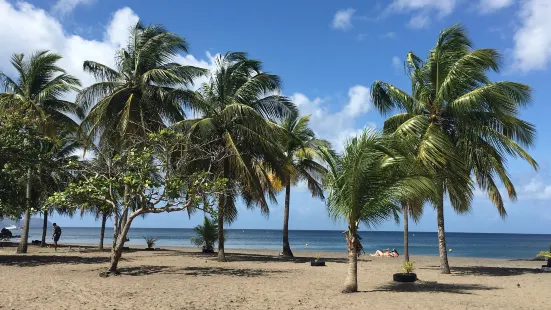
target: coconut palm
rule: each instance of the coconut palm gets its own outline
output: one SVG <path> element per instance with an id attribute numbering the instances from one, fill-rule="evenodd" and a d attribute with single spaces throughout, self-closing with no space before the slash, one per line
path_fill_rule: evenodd
<path id="1" fill-rule="evenodd" d="M 184 116 L 184 111 L 182 107 L 186 105 L 191 92 L 180 87 L 193 83 L 194 78 L 204 74 L 206 70 L 195 67 L 181 65 L 173 62 L 180 52 L 187 53 L 188 45 L 185 39 L 173 33 L 169 32 L 160 25 L 144 26 L 139 22 L 130 30 L 128 45 L 114 55 L 116 60 L 115 69 L 93 61 L 84 61 L 83 69 L 94 76 L 98 82 L 82 90 L 77 98 L 77 103 L 85 110 L 91 109 L 82 123 L 82 129 L 88 135 L 94 137 L 101 135 L 103 142 L 107 139 L 116 139 L 130 134 L 143 135 L 147 130 L 156 131 L 165 126 L 166 122 L 174 122 L 182 120 Z"/>
<path id="2" fill-rule="evenodd" d="M 199 117 L 195 119 L 185 120 L 179 124 L 190 136 L 192 143 L 202 144 L 214 153 L 220 154 L 217 158 L 197 162 L 202 170 L 207 166 L 219 176 L 229 180 L 227 191 L 219 196 L 219 202 L 217 211 L 219 240 L 218 247 L 218 260 L 225 261 L 223 234 L 224 223 L 231 223 L 237 216 L 235 205 L 236 200 L 240 195 L 248 207 L 260 206 L 262 212 L 267 213 L 269 209 L 265 194 L 275 201 L 274 191 L 270 189 L 266 192 L 265 184 L 271 185 L 268 175 L 273 170 L 279 178 L 283 176 L 282 168 L 284 155 L 276 140 L 283 131 L 272 122 L 282 117 L 296 113 L 296 107 L 284 96 L 273 94 L 279 92 L 281 84 L 279 77 L 262 71 L 260 61 L 249 59 L 245 53 L 229 52 L 224 55 L 219 55 L 215 61 L 215 67 L 208 82 L 204 84 L 194 98 L 192 107 Z"/>
<path id="3" fill-rule="evenodd" d="M 0 72 L 0 81 L 3 91 L 0 95 L 0 108 L 7 108 L 17 106 L 24 108 L 35 117 L 41 121 L 41 133 L 46 136 L 55 137 L 59 130 L 75 130 L 78 126 L 75 121 L 71 118 L 69 114 L 82 115 L 81 110 L 73 103 L 62 98 L 69 93 L 78 90 L 80 83 L 78 79 L 68 74 L 61 68 L 57 64 L 61 57 L 60 55 L 46 51 L 39 51 L 32 54 L 29 58 L 25 58 L 23 54 L 14 54 L 10 62 L 19 76 L 15 79 L 10 78 L 7 74 Z M 24 220 L 24 227 L 20 244 L 16 253 L 27 253 L 28 231 L 31 213 L 32 178 L 34 171 L 30 167 L 27 172 L 26 191 L 27 204 Z"/>
<path id="4" fill-rule="evenodd" d="M 310 115 L 301 117 L 297 114 L 293 114 L 282 121 L 281 126 L 286 132 L 281 142 L 281 145 L 284 151 L 286 160 L 286 165 L 289 170 L 288 177 L 284 179 L 285 191 L 285 202 L 283 232 L 283 255 L 289 257 L 293 257 L 289 242 L 288 229 L 291 186 L 296 184 L 300 181 L 305 181 L 312 196 L 324 199 L 322 184 L 321 184 L 324 174 L 328 172 L 325 167 L 319 163 L 321 156 L 319 152 L 319 146 L 329 147 L 329 142 L 322 140 L 316 138 L 314 133 L 309 126 L 309 121 Z"/>
<path id="5" fill-rule="evenodd" d="M 444 224 L 444 198 L 447 193 L 455 212 L 467 212 L 470 208 L 474 183 L 486 192 L 501 216 L 506 216 L 503 200 L 498 189 L 497 179 L 504 184 L 510 199 L 516 199 L 515 189 L 506 170 L 507 155 L 524 159 L 537 169 L 537 164 L 523 148 L 533 145 L 536 130 L 533 125 L 518 118 L 519 110 L 530 102 L 531 90 L 529 86 L 508 81 L 492 82 L 487 75 L 488 70 L 499 72 L 501 61 L 499 53 L 493 49 L 473 49 L 465 29 L 458 24 L 441 32 L 435 46 L 424 61 L 410 51 L 406 58 L 406 65 L 411 79 L 412 93 L 408 93 L 388 83 L 377 81 L 372 86 L 373 102 L 380 112 L 386 114 L 397 109 L 402 112 L 385 120 L 385 130 L 406 137 L 415 137 L 418 141 L 418 159 L 436 172 L 434 180 L 439 191 L 439 195 L 436 204 L 441 273 L 450 273 L 447 257 Z"/>
<path id="6" fill-rule="evenodd" d="M 81 217 L 88 213 L 94 216 L 95 220 L 101 219 L 100 238 L 98 248 L 98 250 L 103 251 L 104 249 L 104 240 L 106 224 L 107 220 L 112 216 L 113 211 L 111 206 L 98 205 L 92 208 L 88 207 L 84 208 L 85 207 L 81 208 Z"/>
<path id="7" fill-rule="evenodd" d="M 357 279 L 357 259 L 363 248 L 358 234 L 359 224 L 363 223 L 368 226 L 375 225 L 397 214 L 400 209 L 399 202 L 408 199 L 423 199 L 434 194 L 435 190 L 431 178 L 424 175 L 418 175 L 403 172 L 410 163 L 401 145 L 389 137 L 383 137 L 377 132 L 365 129 L 363 133 L 348 142 L 342 155 L 333 155 L 325 149 L 322 149 L 329 171 L 326 176 L 326 187 L 329 193 L 327 204 L 330 216 L 335 219 L 344 219 L 348 224 L 348 229 L 344 232 L 347 243 L 348 255 L 348 272 L 343 293 L 356 292 L 358 288 Z"/>

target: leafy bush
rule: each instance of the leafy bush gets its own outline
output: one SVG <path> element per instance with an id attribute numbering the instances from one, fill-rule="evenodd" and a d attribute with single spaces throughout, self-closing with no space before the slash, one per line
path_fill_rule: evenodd
<path id="1" fill-rule="evenodd" d="M 148 248 L 150 249 L 154 247 L 155 243 L 158 239 L 159 238 L 153 238 L 143 237 L 146 241 Z"/>
<path id="2" fill-rule="evenodd" d="M 191 242 L 200 248 L 202 246 L 204 250 L 209 251 L 213 251 L 216 242 L 218 242 L 218 227 L 216 219 L 212 219 L 206 216 L 204 218 L 203 225 L 197 225 L 194 229 L 196 236 L 191 238 Z"/>
<path id="3" fill-rule="evenodd" d="M 541 257 L 551 259 L 551 252 L 541 251 L 537 256 L 537 257 Z"/>
<path id="4" fill-rule="evenodd" d="M 414 262 L 409 261 L 404 263 L 402 267 L 402 271 L 407 274 L 411 273 L 415 270 L 414 266 Z"/>

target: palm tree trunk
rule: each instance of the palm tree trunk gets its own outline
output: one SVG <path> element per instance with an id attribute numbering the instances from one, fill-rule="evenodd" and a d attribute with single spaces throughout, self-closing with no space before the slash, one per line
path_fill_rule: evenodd
<path id="1" fill-rule="evenodd" d="M 103 212 L 102 217 L 102 224 L 100 234 L 99 250 L 102 251 L 103 251 L 104 247 L 104 239 L 106 222 L 107 218 L 107 214 Z"/>
<path id="2" fill-rule="evenodd" d="M 20 242 L 17 249 L 17 253 L 20 254 L 27 253 L 28 241 L 28 237 L 30 221 L 31 213 L 31 197 L 32 175 L 31 168 L 28 168 L 27 173 L 26 196 L 26 208 L 24 220 L 24 226 L 23 231 Z"/>
<path id="3" fill-rule="evenodd" d="M 283 256 L 288 257 L 293 257 L 293 254 L 290 247 L 288 234 L 289 234 L 288 228 L 289 220 L 290 195 L 290 191 L 291 187 L 289 179 L 286 184 L 285 203 L 284 213 L 283 234 Z"/>
<path id="4" fill-rule="evenodd" d="M 225 262 L 226 260 L 224 249 L 224 240 L 225 242 L 224 233 L 224 214 L 226 207 L 226 193 L 222 193 L 219 198 L 218 211 L 218 262 Z M 224 159 L 224 168 L 223 175 L 226 180 L 229 180 L 229 163 L 227 159 Z"/>
<path id="5" fill-rule="evenodd" d="M 226 260 L 224 249 L 224 231 L 223 227 L 224 223 L 224 216 L 223 218 L 225 200 L 224 198 L 224 194 L 221 194 L 221 196 L 219 200 L 218 211 L 218 261 L 223 262 L 227 261 Z"/>
<path id="6" fill-rule="evenodd" d="M 46 247 L 46 239 L 48 220 L 48 212 L 49 211 L 45 210 L 43 216 L 43 228 L 41 242 L 41 247 Z"/>
<path id="7" fill-rule="evenodd" d="M 405 262 L 409 262 L 410 258 L 409 257 L 409 235 L 408 237 L 409 231 L 408 223 L 409 219 L 409 206 L 406 202 L 403 206 L 404 227 L 404 256 Z"/>
<path id="8" fill-rule="evenodd" d="M 350 228 L 356 225 L 354 223 L 351 225 L 349 225 L 349 236 L 347 236 L 348 260 L 348 270 L 347 277 L 345 281 L 345 285 L 342 293 L 352 293 L 358 291 L 357 274 L 357 267 L 358 253 L 357 249 L 356 244 L 360 240 L 356 240 L 356 233 L 355 229 Z"/>
<path id="9" fill-rule="evenodd" d="M 438 236 L 439 251 L 440 261 L 440 269 L 442 274 L 450 274 L 450 269 L 447 256 L 447 250 L 445 237 L 444 220 L 444 197 L 443 192 L 440 195 L 439 200 L 437 204 L 437 214 Z"/>

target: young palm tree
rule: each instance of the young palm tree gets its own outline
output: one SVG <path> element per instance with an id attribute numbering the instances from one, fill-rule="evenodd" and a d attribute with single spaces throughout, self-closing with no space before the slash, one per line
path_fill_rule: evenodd
<path id="1" fill-rule="evenodd" d="M 288 176 L 284 179 L 285 191 L 285 202 L 283 232 L 283 255 L 289 257 L 293 257 L 289 242 L 288 229 L 291 186 L 296 184 L 302 180 L 306 181 L 309 190 L 313 197 L 324 198 L 322 185 L 321 184 L 323 177 L 327 171 L 325 167 L 318 162 L 322 158 L 318 148 L 322 146 L 329 147 L 329 142 L 325 140 L 316 139 L 314 132 L 309 127 L 309 120 L 310 116 L 299 117 L 298 114 L 293 114 L 282 121 L 281 126 L 286 132 L 281 143 L 283 149 L 285 153 L 286 165 L 289 169 Z"/>
<path id="2" fill-rule="evenodd" d="M 284 131 L 271 122 L 296 112 L 296 107 L 286 97 L 269 94 L 279 92 L 281 84 L 279 77 L 262 71 L 260 61 L 249 59 L 245 53 L 229 52 L 218 57 L 215 62 L 215 70 L 211 74 L 209 82 L 203 85 L 192 102 L 192 107 L 201 117 L 184 121 L 179 124 L 190 136 L 192 143 L 201 144 L 218 153 L 223 157 L 201 161 L 199 170 L 208 166 L 220 176 L 229 180 L 227 192 L 220 195 L 217 215 L 219 239 L 218 248 L 218 260 L 225 261 L 223 234 L 224 223 L 231 223 L 237 216 L 235 205 L 237 197 L 241 196 L 248 207 L 259 205 L 262 212 L 267 213 L 269 208 L 265 198 L 266 188 L 264 184 L 270 185 L 268 171 L 275 171 L 279 179 L 284 175 L 282 169 L 284 154 L 275 139 Z M 269 197 L 275 201 L 275 193 L 268 189 Z"/>
<path id="3" fill-rule="evenodd" d="M 369 130 L 365 130 L 362 134 L 348 142 L 341 156 L 333 155 L 326 150 L 322 149 L 329 171 L 326 177 L 326 186 L 329 192 L 327 203 L 329 214 L 335 219 L 346 219 L 349 228 L 344 232 L 347 243 L 349 267 L 344 289 L 344 293 L 356 292 L 358 288 L 357 279 L 357 259 L 363 248 L 358 233 L 359 224 L 363 223 L 368 226 L 375 225 L 387 219 L 400 210 L 399 202 L 408 199 L 422 199 L 434 195 L 435 190 L 431 179 L 427 176 L 401 172 L 405 170 L 398 167 L 406 168 L 411 163 L 400 145 L 390 137 L 382 137 L 379 133 Z"/>
<path id="4" fill-rule="evenodd" d="M 132 134 L 143 135 L 147 130 L 156 131 L 165 126 L 166 122 L 174 122 L 182 120 L 184 116 L 182 105 L 189 103 L 188 99 L 193 93 L 179 87 L 193 83 L 193 79 L 205 73 L 205 70 L 195 67 L 182 65 L 172 62 L 179 53 L 187 53 L 188 45 L 185 39 L 173 33 L 169 32 L 160 25 L 144 26 L 139 22 L 130 30 L 128 46 L 120 51 L 115 55 L 116 67 L 112 68 L 93 61 L 84 61 L 83 69 L 94 76 L 98 82 L 82 90 L 77 99 L 77 103 L 85 110 L 91 109 L 82 123 L 82 128 L 87 135 L 94 137 L 102 134 L 102 140 L 115 139 Z"/>
<path id="5" fill-rule="evenodd" d="M 473 181 L 486 192 L 502 217 L 507 214 L 499 191 L 496 178 L 504 184 L 510 199 L 516 199 L 516 192 L 506 170 L 507 155 L 524 159 L 537 169 L 537 164 L 523 148 L 534 144 L 535 130 L 533 125 L 518 118 L 519 110 L 530 102 L 531 90 L 529 86 L 508 81 L 492 82 L 487 75 L 488 70 L 499 71 L 501 60 L 499 53 L 493 49 L 473 49 L 465 30 L 458 24 L 441 32 L 435 46 L 424 61 L 411 52 L 407 55 L 406 62 L 412 85 L 412 94 L 407 93 L 388 83 L 377 81 L 372 85 L 372 94 L 374 103 L 381 113 L 388 113 L 396 109 L 402 112 L 385 120 L 385 130 L 418 139 L 418 158 L 427 166 L 436 170 L 435 180 L 439 193 L 439 198 L 436 202 L 441 273 L 450 273 L 447 257 L 444 224 L 444 198 L 447 193 L 456 212 L 468 212 L 472 198 Z"/>
<path id="6" fill-rule="evenodd" d="M 18 75 L 17 79 L 13 79 L 4 73 L 0 71 L 0 80 L 3 91 L 0 95 L 0 108 L 7 108 L 15 106 L 22 107 L 40 119 L 42 124 L 41 129 L 42 134 L 46 136 L 55 137 L 59 130 L 75 130 L 78 126 L 69 114 L 81 115 L 80 111 L 76 105 L 60 98 L 73 91 L 77 91 L 80 84 L 78 79 L 68 74 L 61 68 L 56 65 L 62 56 L 47 51 L 39 51 L 32 54 L 30 58 L 25 59 L 24 54 L 13 54 L 11 63 Z M 16 253 L 27 253 L 28 232 L 31 213 L 31 204 L 32 182 L 34 171 L 29 168 L 27 172 L 26 191 L 27 205 L 24 220 L 24 227 L 20 244 Z"/>
<path id="7" fill-rule="evenodd" d="M 191 238 L 191 242 L 198 246 L 202 246 L 203 252 L 208 253 L 213 253 L 215 243 L 218 242 L 218 227 L 216 219 L 211 219 L 205 215 L 203 225 L 197 225 L 194 229 L 196 236 Z"/>

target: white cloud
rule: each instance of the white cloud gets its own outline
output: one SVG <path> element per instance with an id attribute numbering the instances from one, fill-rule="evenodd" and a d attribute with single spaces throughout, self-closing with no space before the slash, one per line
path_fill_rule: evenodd
<path id="1" fill-rule="evenodd" d="M 79 78 L 85 88 L 94 82 L 93 77 L 82 70 L 82 65 L 85 60 L 93 60 L 113 67 L 115 63 L 114 55 L 116 51 L 127 44 L 128 30 L 138 22 L 139 18 L 130 8 L 122 8 L 115 12 L 105 28 L 102 40 L 89 40 L 74 34 L 68 33 L 57 19 L 42 9 L 37 8 L 26 2 L 19 2 L 13 5 L 4 0 L 0 0 L 0 26 L 3 30 L 0 34 L 0 69 L 10 74 L 15 73 L 9 62 L 12 53 L 23 53 L 27 55 L 39 49 L 46 49 L 58 53 L 63 56 L 59 65 L 69 73 Z M 175 60 L 183 64 L 209 68 L 212 64 L 212 56 L 207 53 L 207 60 L 197 59 L 191 55 L 181 55 Z"/>
<path id="2" fill-rule="evenodd" d="M 388 32 L 382 35 L 383 38 L 394 39 L 398 36 L 397 35 L 395 32 Z"/>
<path id="3" fill-rule="evenodd" d="M 356 10 L 352 8 L 347 8 L 349 9 L 341 10 L 337 11 L 334 17 L 332 22 L 332 26 L 334 29 L 347 30 L 353 27 L 353 26 L 351 22 L 353 16 L 356 11 Z"/>
<path id="4" fill-rule="evenodd" d="M 519 199 L 528 200 L 547 200 L 551 199 L 551 185 L 547 185 L 543 183 L 539 177 L 533 177 L 526 185 L 522 186 L 519 196 Z"/>
<path id="5" fill-rule="evenodd" d="M 396 56 L 393 56 L 392 59 L 392 65 L 395 70 L 396 71 L 398 72 L 403 66 L 402 62 L 400 58 Z"/>
<path id="6" fill-rule="evenodd" d="M 510 6 L 514 3 L 514 0 L 480 0 L 480 1 L 478 5 L 479 12 L 483 14 L 494 12 L 498 10 L 503 9 Z"/>
<path id="7" fill-rule="evenodd" d="M 54 5 L 52 8 L 52 12 L 61 16 L 67 15 L 71 13 L 78 5 L 88 5 L 94 2 L 96 0 L 58 0 Z"/>
<path id="8" fill-rule="evenodd" d="M 533 70 L 542 70 L 546 68 L 551 60 L 551 2 L 548 0 L 525 0 L 522 5 L 520 16 L 522 26 L 517 31 L 514 36 L 515 45 L 513 51 L 515 61 L 513 67 L 521 71 L 525 72 Z"/>
<path id="9" fill-rule="evenodd" d="M 445 17 L 453 12 L 457 4 L 457 0 L 394 0 L 387 8 L 385 14 L 394 13 L 407 13 L 412 12 L 416 14 L 408 21 L 408 26 L 412 28 L 418 29 L 427 27 L 430 22 L 430 18 L 433 12 L 437 13 L 438 17 Z"/>
<path id="10" fill-rule="evenodd" d="M 421 29 L 427 27 L 429 23 L 429 17 L 423 13 L 424 14 L 418 14 L 411 18 L 407 25 L 412 28 L 417 29 Z"/>
<path id="11" fill-rule="evenodd" d="M 311 99 L 301 93 L 295 93 L 290 98 L 299 108 L 303 115 L 311 114 L 310 124 L 318 137 L 329 140 L 337 151 L 341 151 L 346 140 L 354 136 L 360 132 L 366 124 L 362 123 L 357 124 L 358 119 L 371 110 L 372 106 L 369 88 L 361 85 L 357 85 L 350 88 L 348 94 L 348 101 L 339 105 L 340 109 L 336 112 L 330 111 L 328 107 L 336 105 L 329 99 L 318 98 Z M 375 124 L 367 124 L 371 127 L 375 127 Z"/>

